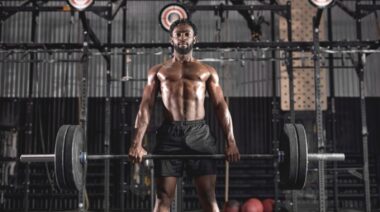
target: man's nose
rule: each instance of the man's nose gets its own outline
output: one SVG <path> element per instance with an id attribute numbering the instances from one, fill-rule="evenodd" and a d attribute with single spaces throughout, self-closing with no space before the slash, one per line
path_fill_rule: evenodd
<path id="1" fill-rule="evenodd" d="M 179 38 L 182 40 L 186 38 L 185 33 L 181 33 Z"/>

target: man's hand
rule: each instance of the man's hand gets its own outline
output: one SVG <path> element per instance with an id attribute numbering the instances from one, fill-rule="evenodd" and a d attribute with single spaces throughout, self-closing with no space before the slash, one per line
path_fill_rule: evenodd
<path id="1" fill-rule="evenodd" d="M 230 144 L 226 147 L 225 152 L 226 160 L 230 162 L 235 162 L 240 160 L 240 154 L 238 149 L 235 143 L 234 144 Z"/>
<path id="2" fill-rule="evenodd" d="M 143 156 L 147 155 L 147 151 L 140 145 L 134 145 L 130 147 L 128 155 L 130 160 L 134 163 L 141 163 L 143 158 Z"/>

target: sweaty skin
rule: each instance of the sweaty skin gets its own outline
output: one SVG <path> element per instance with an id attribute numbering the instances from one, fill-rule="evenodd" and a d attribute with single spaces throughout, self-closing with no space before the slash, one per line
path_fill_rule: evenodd
<path id="1" fill-rule="evenodd" d="M 215 109 L 220 125 L 223 129 L 227 142 L 225 150 L 226 159 L 232 162 L 240 160 L 240 155 L 235 140 L 233 130 L 232 119 L 221 89 L 217 72 L 213 67 L 201 63 L 192 57 L 192 47 L 196 41 L 192 27 L 187 24 L 180 24 L 174 30 L 171 36 L 170 42 L 174 47 L 174 53 L 172 59 L 168 60 L 162 64 L 153 66 L 148 72 L 148 80 L 143 92 L 142 99 L 135 123 L 136 133 L 129 151 L 129 157 L 134 163 L 142 161 L 142 157 L 148 153 L 145 150 L 142 146 L 142 141 L 150 120 L 156 97 L 159 91 L 161 93 L 164 109 L 164 116 L 167 121 L 187 121 L 204 119 L 205 115 L 204 101 L 207 91 Z M 196 177 L 195 183 L 204 211 L 219 211 L 215 199 L 215 175 Z M 156 179 L 157 185 L 157 195 L 155 211 L 168 211 L 175 191 L 175 177 L 161 177 Z"/>

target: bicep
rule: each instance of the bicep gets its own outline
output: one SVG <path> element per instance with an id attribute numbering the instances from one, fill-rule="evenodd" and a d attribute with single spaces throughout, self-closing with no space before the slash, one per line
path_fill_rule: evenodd
<path id="1" fill-rule="evenodd" d="M 148 84 L 144 87 L 143 96 L 143 102 L 144 100 L 150 102 L 154 101 L 158 93 L 158 84 L 157 82 L 153 82 L 153 83 Z"/>
<path id="2" fill-rule="evenodd" d="M 155 72 L 151 71 L 149 71 L 148 75 L 148 79 L 143 91 L 142 102 L 145 102 L 154 103 L 155 97 L 157 96 L 159 88 L 159 81 Z"/>
<path id="3" fill-rule="evenodd" d="M 207 88 L 209 95 L 211 99 L 214 104 L 218 104 L 224 101 L 224 97 L 222 89 L 219 83 L 219 79 L 216 73 L 211 73 L 210 77 L 207 82 Z"/>

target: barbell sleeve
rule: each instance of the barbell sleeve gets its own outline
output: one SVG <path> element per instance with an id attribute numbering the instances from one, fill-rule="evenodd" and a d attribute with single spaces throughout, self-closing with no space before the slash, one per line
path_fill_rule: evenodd
<path id="1" fill-rule="evenodd" d="M 20 158 L 20 162 L 53 162 L 55 158 L 55 154 L 28 154 L 26 155 L 21 155 Z"/>
<path id="2" fill-rule="evenodd" d="M 345 159 L 345 154 L 341 153 L 309 153 L 308 156 L 308 160 L 311 161 L 344 161 Z"/>

